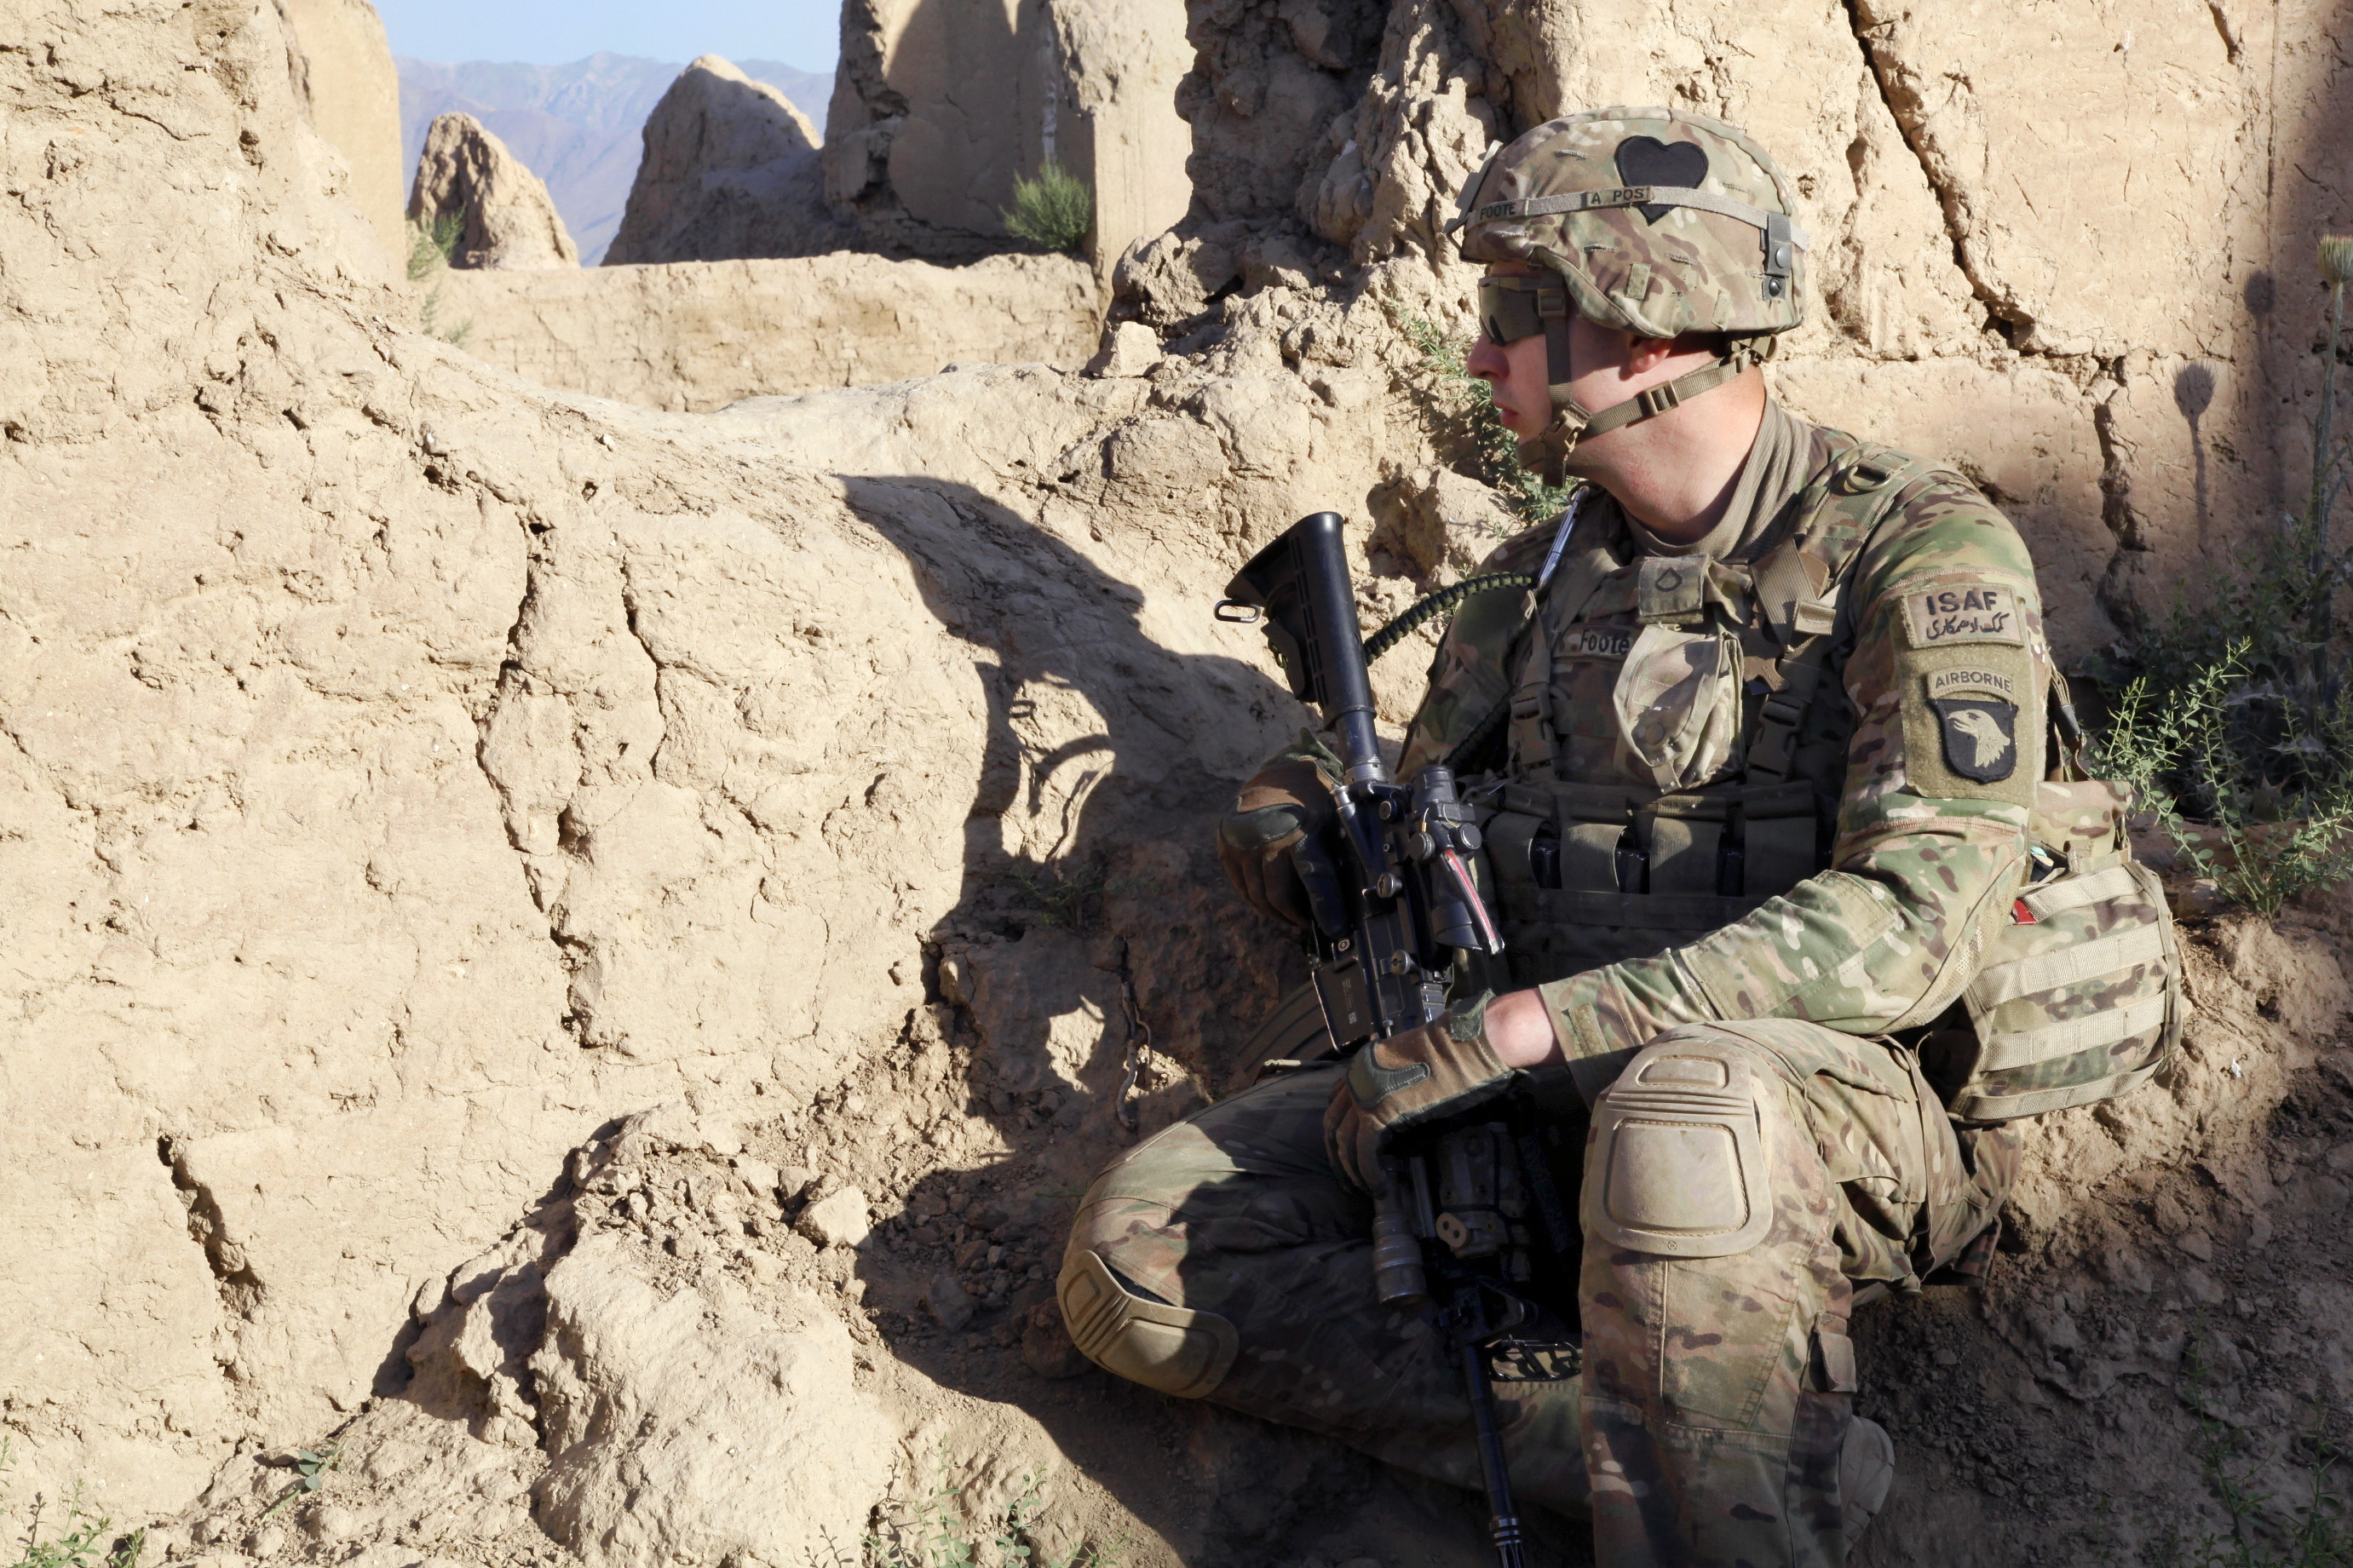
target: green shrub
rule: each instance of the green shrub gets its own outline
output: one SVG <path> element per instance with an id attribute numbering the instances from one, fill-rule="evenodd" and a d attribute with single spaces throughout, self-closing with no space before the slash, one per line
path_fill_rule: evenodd
<path id="1" fill-rule="evenodd" d="M 1056 163 L 1048 162 L 1034 178 L 1017 178 L 1012 205 L 999 213 L 1007 231 L 1013 237 L 1051 251 L 1076 250 L 1087 238 L 1092 221 L 1091 194 L 1081 181 Z"/>
<path id="2" fill-rule="evenodd" d="M 448 326 L 438 321 L 443 301 L 441 276 L 448 269 L 463 225 L 458 214 L 442 214 L 429 224 L 420 219 L 409 219 L 409 247 L 406 268 L 408 281 L 427 286 L 420 313 L 420 328 L 427 334 L 461 348 L 470 335 L 473 323 L 470 321 Z"/>
<path id="3" fill-rule="evenodd" d="M 2242 638 L 2160 692 L 2149 674 L 2136 676 L 2121 692 L 2104 742 L 2104 771 L 2134 785 L 2138 799 L 2156 814 L 2185 859 L 2232 902 L 2269 918 L 2295 895 L 2353 876 L 2353 780 L 2347 777 L 2346 759 L 2353 753 L 2353 701 L 2341 693 L 2324 715 L 2322 734 L 2291 733 L 2291 744 L 2269 749 L 2296 759 L 2303 781 L 2292 795 L 2272 776 L 2287 771 L 2246 753 L 2244 717 L 2263 701 L 2261 684 L 2249 679 L 2247 641 Z M 2191 801 L 2213 831 L 2204 834 L 2183 816 L 2183 801 Z M 2303 718 L 2293 704 L 2278 704 L 2276 717 L 2292 726 Z"/>
<path id="4" fill-rule="evenodd" d="M 1106 889 L 1106 875 L 1099 866 L 1081 865 L 1071 868 L 1059 862 L 1028 867 L 1018 866 L 1009 873 L 1018 904 L 1034 912 L 1044 926 L 1083 933 L 1091 930 L 1101 911 L 1102 900 Z"/>
<path id="5" fill-rule="evenodd" d="M 2299 892 L 2353 876 L 2353 689 L 2344 675 L 2352 647 L 2341 633 L 2337 601 L 2353 578 L 2353 550 L 2331 538 L 2332 514 L 2353 471 L 2353 452 L 2336 441 L 2334 418 L 2338 364 L 2346 352 L 2342 301 L 2353 262 L 2353 240 L 2324 240 L 2319 262 L 2331 300 L 2315 427 L 2315 465 L 2306 504 L 2249 549 L 2196 611 L 2179 599 L 2165 625 L 2144 628 L 2099 675 L 2116 696 L 2101 742 L 2105 770 L 2135 784 L 2144 806 L 2155 812 L 2192 865 L 2233 902 L 2267 916 Z"/>
<path id="6" fill-rule="evenodd" d="M 418 217 L 408 220 L 410 244 L 406 263 L 406 276 L 411 282 L 425 282 L 449 268 L 462 226 L 460 216 L 454 213 L 441 214 L 429 224 Z"/>

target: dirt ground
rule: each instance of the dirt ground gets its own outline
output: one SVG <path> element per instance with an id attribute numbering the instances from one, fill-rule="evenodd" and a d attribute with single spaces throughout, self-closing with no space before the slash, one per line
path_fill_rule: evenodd
<path id="1" fill-rule="evenodd" d="M 1335 1445 L 1124 1384 L 1080 1361 L 1059 1329 L 1050 1287 L 1071 1206 L 1092 1172 L 1138 1134 L 1050 1090 L 1011 1089 L 970 1008 L 943 999 L 911 1011 L 901 1039 L 807 1108 L 680 1103 L 615 1123 L 580 1151 L 497 1251 L 456 1271 L 445 1297 L 421 1300 L 375 1400 L 318 1444 L 343 1456 L 320 1493 L 263 1516 L 300 1479 L 278 1455 L 248 1455 L 165 1537 L 174 1555 L 401 1568 L 624 1561 L 628 1521 L 588 1539 L 565 1505 L 611 1477 L 565 1483 L 566 1426 L 610 1447 L 616 1410 L 581 1423 L 579 1388 L 626 1381 L 576 1347 L 574 1272 L 619 1279 L 716 1348 L 692 1376 L 725 1375 L 747 1324 L 820 1325 L 842 1348 L 837 1437 L 856 1448 L 855 1426 L 899 1435 L 859 1476 L 888 1475 L 888 1502 L 827 1532 L 842 1564 L 992 1542 L 1016 1518 L 1039 1560 L 1334 1568 L 1483 1563 L 1477 1500 L 1382 1468 Z M 2349 922 L 2317 906 L 2271 928 L 2242 919 L 2189 926 L 2194 1018 L 2181 1066 L 2139 1095 L 2040 1126 L 1989 1283 L 1875 1302 L 1856 1316 L 1868 1413 L 1897 1441 L 1898 1487 L 1857 1552 L 1859 1563 L 2317 1563 L 2313 1480 L 2353 1438 L 2346 1258 L 2353 1175 L 2353 1052 L 2341 1034 L 2348 993 L 2337 962 Z M 1238 1063 L 1144 1055 L 1142 1132 L 1237 1079 Z M 708 1476 L 663 1468 L 681 1442 L 649 1440 L 637 1479 L 689 1496 L 726 1497 Z M 1535 1563 L 1590 1562 L 1577 1521 L 1539 1517 Z M 1006 912 L 995 933 L 1009 946 L 1088 946 L 1085 936 Z M 864 1228 L 869 1212 L 886 1216 L 857 1245 L 823 1245 L 829 1227 Z M 670 1419 L 658 1398 L 633 1416 L 649 1429 Z M 762 1421 L 739 1408 L 723 1418 L 754 1436 Z"/>

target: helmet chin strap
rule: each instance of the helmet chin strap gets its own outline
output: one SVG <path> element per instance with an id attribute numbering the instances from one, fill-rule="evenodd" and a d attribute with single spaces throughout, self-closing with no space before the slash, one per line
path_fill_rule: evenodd
<path id="1" fill-rule="evenodd" d="M 1734 379 L 1771 355 L 1772 339 L 1760 353 L 1754 339 L 1743 341 L 1729 353 L 1666 383 L 1647 388 L 1623 402 L 1596 412 L 1586 409 L 1569 395 L 1568 384 L 1573 378 L 1570 351 L 1571 313 L 1565 310 L 1545 314 L 1549 392 L 1555 417 L 1531 444 L 1541 446 L 1543 482 L 1556 489 L 1566 482 L 1565 458 L 1582 440 L 1651 418 Z"/>

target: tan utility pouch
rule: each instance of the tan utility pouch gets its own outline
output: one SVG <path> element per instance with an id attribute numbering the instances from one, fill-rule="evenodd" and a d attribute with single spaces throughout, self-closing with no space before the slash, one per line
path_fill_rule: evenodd
<path id="1" fill-rule="evenodd" d="M 2105 781 L 2040 784 L 2030 826 L 2038 866 L 2057 869 L 2023 889 L 1962 999 L 1974 1034 L 1974 1055 L 1947 1108 L 1961 1121 L 1996 1122 L 2109 1100 L 2146 1082 L 2177 1050 L 2186 1016 L 2177 934 L 2159 879 L 2132 858 L 2126 821 L 2131 798 L 2126 785 Z M 1968 1053 L 1971 1045 L 1947 1030 L 1936 1045 Z"/>

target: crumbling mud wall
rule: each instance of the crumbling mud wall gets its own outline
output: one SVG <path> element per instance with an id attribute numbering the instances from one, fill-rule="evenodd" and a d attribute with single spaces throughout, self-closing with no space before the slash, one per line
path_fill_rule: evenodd
<path id="1" fill-rule="evenodd" d="M 982 370 L 705 420 L 536 392 L 399 324 L 412 301 L 346 259 L 342 172 L 298 118 L 276 17 L 227 5 L 38 10 L 9 53 L 4 333 L 5 670 L 8 1123 L 24 1131 L 0 1192 L 16 1260 L 0 1273 L 18 1496 L 87 1486 L 118 1517 L 177 1507 L 239 1447 L 274 1449 L 403 1384 L 411 1304 L 549 1191 L 569 1151 L 614 1117 L 681 1097 L 805 1107 L 863 1062 L 894 1060 L 930 1006 L 950 943 L 1000 951 L 1003 1068 L 980 1068 L 948 1144 L 892 1137 L 910 1184 L 1032 1116 L 1052 1041 L 1071 1099 L 1100 1127 L 1128 1047 L 1100 1011 L 1108 973 L 1155 1030 L 1133 1097 L 1150 1125 L 1231 1075 L 1226 1018 L 1264 1006 L 1286 959 L 1230 921 L 1205 847 L 1207 813 L 1298 717 L 1255 647 L 1208 615 L 1239 552 L 1415 441 L 1364 416 L 1371 373 L 1302 385 L 1275 353 L 1145 379 Z"/>
<path id="2" fill-rule="evenodd" d="M 0 986 L 0 1110 L 17 1138 L 0 1184 L 0 1405 L 20 1498 L 72 1486 L 182 1557 L 290 1563 L 800 1562 L 850 1525 L 886 1530 L 944 1476 L 983 1513 L 1041 1478 L 1045 1546 L 1128 1540 L 1128 1562 L 1476 1560 L 1468 1505 L 1316 1443 L 1124 1387 L 1073 1363 L 1039 1307 L 1068 1202 L 1103 1158 L 1239 1079 L 1240 1039 L 1297 960 L 1240 917 L 1204 847 L 1221 797 L 1299 718 L 1256 643 L 1208 614 L 1229 571 L 1303 511 L 1350 511 L 1368 619 L 1472 561 L 1508 519 L 1432 438 L 1405 321 L 1461 326 L 1461 276 L 1431 236 L 1486 142 L 1567 106 L 1662 97 L 1746 121 L 1807 180 L 1821 306 L 1777 375 L 1805 409 L 1972 464 L 2029 529 L 2071 654 L 2223 550 L 2290 467 L 2314 302 L 2296 247 L 2344 216 L 2330 17 L 2288 5 L 2067 21 L 2027 59 L 2135 129 L 2106 143 L 1978 38 L 1866 6 L 1195 5 L 1192 213 L 1130 256 L 1105 374 L 985 366 L 692 416 L 539 390 L 407 328 L 415 300 L 353 258 L 347 171 L 302 124 L 276 16 L 236 1 L 33 5 L 0 66 L 9 114 L 0 235 L 0 905 L 12 912 Z M 2221 1424 L 2265 1438 L 2285 1412 L 2346 1401 L 2346 1310 L 2303 1265 L 2341 1252 L 2353 1097 L 2342 1084 L 2340 921 L 2318 909 L 2302 930 L 2202 931 L 2189 1058 L 2160 1087 L 2042 1125 L 1993 1290 L 1873 1308 L 1864 1371 L 1908 1460 L 1870 1561 L 2097 1558 L 2103 1521 L 2052 1489 L 2080 1451 L 2142 1490 L 2135 1541 L 2205 1528 L 2201 1425 L 2179 1398 L 2196 1343 Z M 738 1462 L 792 1463 L 821 1428 L 834 1490 L 748 1494 Z M 2168 173 L 2128 212 L 2098 204 L 2120 145 L 2164 147 Z M 322 1494 L 279 1510 L 294 1443 L 343 1454 Z M 2136 237 L 2204 234 L 2235 237 L 2183 272 Z M 2151 65 L 2200 113 L 2129 120 Z M 1418 684 L 1409 652 L 1379 673 L 1392 722 Z M 632 1513 L 638 1477 L 687 1501 Z M 1546 1523 L 1552 1561 L 1578 1561 L 1576 1529 Z M 2043 185 L 1996 157 L 2037 142 Z M 706 1341 L 660 1354 L 690 1312 Z"/>
<path id="3" fill-rule="evenodd" d="M 466 353 L 541 384 L 681 412 L 706 412 L 746 397 L 887 383 L 934 373 L 948 364 L 1038 363 L 1075 371 L 1096 352 L 1101 312 L 1095 278 L 1086 264 L 1066 257 L 1003 256 L 954 268 L 849 251 L 821 257 L 599 268 L 554 273 L 468 272 L 443 276 L 438 320 L 452 331 L 463 327 Z"/>
<path id="4" fill-rule="evenodd" d="M 398 79 L 383 23 L 367 0 L 276 0 L 277 8 L 295 39 L 289 57 L 298 99 L 312 128 L 343 156 L 350 174 L 349 200 L 368 221 L 388 268 L 396 270 L 408 251 L 402 210 L 409 184 L 402 147 Z"/>
<path id="5" fill-rule="evenodd" d="M 842 51 L 826 130 L 826 192 L 836 211 L 855 226 L 864 247 L 954 262 L 1012 246 L 1000 219 L 1018 180 L 1057 162 L 1089 184 L 1097 219 L 1091 248 L 1105 271 L 1133 240 L 1157 233 L 1182 214 L 1187 204 L 1186 135 L 1175 98 L 1185 63 L 1185 12 L 1176 0 L 847 0 L 842 11 Z"/>

